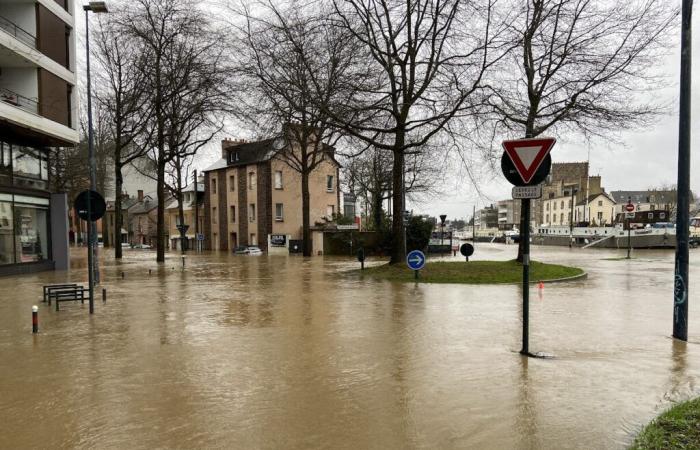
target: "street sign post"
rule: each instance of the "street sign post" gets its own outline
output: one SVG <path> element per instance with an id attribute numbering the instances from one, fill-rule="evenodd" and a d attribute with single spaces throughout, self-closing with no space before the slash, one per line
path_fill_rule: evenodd
<path id="1" fill-rule="evenodd" d="M 425 265 L 426 259 L 424 254 L 419 250 L 414 250 L 407 254 L 406 261 L 407 265 L 410 269 L 414 271 L 415 279 L 418 279 L 418 273 Z"/>
<path id="2" fill-rule="evenodd" d="M 631 221 L 635 216 L 634 212 L 636 207 L 632 203 L 630 198 L 628 198 L 628 204 L 625 205 L 625 209 L 626 211 L 625 216 L 627 220 L 628 235 L 627 250 L 627 259 L 631 259 Z"/>
<path id="3" fill-rule="evenodd" d="M 513 199 L 537 199 L 542 197 L 542 186 L 538 184 L 533 186 L 514 186 L 512 189 L 512 195 Z"/>
<path id="4" fill-rule="evenodd" d="M 358 251 L 357 256 L 358 261 L 361 263 L 361 269 L 364 270 L 365 255 L 364 248 L 360 248 Z"/>
<path id="5" fill-rule="evenodd" d="M 74 202 L 74 207 L 78 216 L 88 223 L 88 269 L 89 313 L 94 314 L 94 284 L 99 282 L 99 272 L 96 255 L 96 242 L 97 238 L 96 231 L 95 222 L 102 218 L 106 211 L 106 204 L 104 198 L 97 192 L 93 190 L 85 190 L 78 195 Z"/>
<path id="6" fill-rule="evenodd" d="M 467 262 L 469 261 L 469 257 L 474 254 L 474 248 L 471 244 L 467 243 L 465 243 L 460 246 L 460 253 L 464 256 L 465 256 Z"/>
<path id="7" fill-rule="evenodd" d="M 502 143 L 504 150 L 501 162 L 504 175 L 509 182 L 516 186 L 532 186 L 539 185 L 549 174 L 551 167 L 551 157 L 549 153 L 557 141 L 553 138 L 528 138 L 516 140 L 509 140 Z M 523 312 L 522 345 L 520 353 L 527 356 L 533 356 L 529 351 L 529 271 L 530 257 L 529 253 L 530 227 L 530 203 L 532 198 L 540 198 L 534 196 L 538 191 L 522 191 L 521 203 L 522 207 L 521 211 L 522 223 L 521 237 L 523 258 L 522 262 L 523 268 L 522 286 L 523 296 Z"/>

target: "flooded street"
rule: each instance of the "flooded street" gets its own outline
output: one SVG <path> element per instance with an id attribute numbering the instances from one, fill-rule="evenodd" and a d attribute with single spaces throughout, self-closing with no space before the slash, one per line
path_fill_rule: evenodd
<path id="1" fill-rule="evenodd" d="M 101 302 L 101 289 L 96 291 L 95 315 L 89 318 L 87 304 L 63 302 L 59 312 L 40 303 L 42 284 L 87 280 L 83 259 L 76 259 L 71 273 L 46 273 L 0 279 L 0 448 L 376 448 L 582 449 L 625 448 L 643 425 L 673 402 L 700 394 L 700 250 L 691 250 L 689 344 L 671 340 L 673 251 L 635 252 L 633 261 L 618 260 L 626 251 L 533 247 L 533 259 L 583 267 L 589 278 L 531 289 L 530 350 L 554 354 L 554 359 L 528 359 L 520 356 L 521 291 L 519 286 L 419 285 L 367 280 L 342 272 L 359 265 L 350 259 L 203 254 L 189 257 L 183 271 L 179 256 L 171 252 L 165 265 L 156 266 L 154 252 L 127 251 L 121 264 L 108 257 L 102 261 L 103 286 L 109 291 L 107 304 Z M 514 246 L 477 244 L 476 259 L 513 259 L 518 248 Z M 39 304 L 40 334 L 31 334 L 31 305 Z"/>

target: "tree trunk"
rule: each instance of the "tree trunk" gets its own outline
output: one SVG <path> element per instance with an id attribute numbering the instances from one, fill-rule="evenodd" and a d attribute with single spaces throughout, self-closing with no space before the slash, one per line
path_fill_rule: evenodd
<path id="1" fill-rule="evenodd" d="M 114 237 L 115 259 L 121 259 L 123 255 L 122 250 L 121 242 L 122 216 L 122 195 L 123 179 L 121 171 L 121 166 L 115 160 L 115 203 L 114 226 Z"/>
<path id="2" fill-rule="evenodd" d="M 372 194 L 372 218 L 374 226 L 374 231 L 380 231 L 382 227 L 382 214 L 383 210 L 382 206 L 383 202 L 383 196 L 381 192 L 377 192 L 379 193 Z"/>
<path id="3" fill-rule="evenodd" d="M 312 248 L 310 224 L 310 204 L 309 181 L 309 175 L 306 171 L 302 171 L 301 175 L 302 191 L 302 224 L 303 256 L 307 257 L 312 256 Z"/>
<path id="4" fill-rule="evenodd" d="M 400 131 L 396 136 L 394 151 L 392 178 L 393 191 L 392 195 L 393 199 L 392 212 L 392 244 L 390 264 L 402 263 L 405 258 L 404 245 L 404 228 L 403 224 L 404 198 L 403 199 L 404 191 L 403 181 L 404 161 L 405 156 L 403 148 L 404 142 L 404 135 Z"/>
<path id="5" fill-rule="evenodd" d="M 157 262 L 164 262 L 165 258 L 165 248 L 164 244 L 165 230 L 165 164 L 163 156 L 159 156 L 157 168 L 157 219 L 156 239 L 157 257 Z"/>

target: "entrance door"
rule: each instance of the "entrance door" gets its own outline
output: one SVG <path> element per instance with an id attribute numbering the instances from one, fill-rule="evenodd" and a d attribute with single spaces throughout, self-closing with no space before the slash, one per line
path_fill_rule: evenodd
<path id="1" fill-rule="evenodd" d="M 237 237 L 237 233 L 233 232 L 231 232 L 230 235 L 230 243 L 229 247 L 231 250 L 235 250 L 235 249 L 238 245 Z"/>

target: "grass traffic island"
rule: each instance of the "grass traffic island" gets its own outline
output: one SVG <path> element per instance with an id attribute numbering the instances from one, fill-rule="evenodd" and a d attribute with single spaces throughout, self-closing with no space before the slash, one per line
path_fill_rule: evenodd
<path id="1" fill-rule="evenodd" d="M 513 259 L 509 261 L 492 261 L 448 262 L 444 261 L 434 262 L 428 262 L 420 272 L 418 281 L 428 283 L 498 284 L 507 283 L 517 283 L 522 281 L 522 265 Z M 541 281 L 551 281 L 583 276 L 585 272 L 578 268 L 559 265 L 542 263 L 532 261 L 530 268 L 530 280 L 534 283 Z M 411 282 L 415 281 L 413 272 L 404 264 L 389 265 L 385 264 L 366 268 L 361 274 L 369 277 L 391 281 L 400 281 Z"/>
<path id="2" fill-rule="evenodd" d="M 631 447 L 632 450 L 648 450 L 657 449 L 669 450 L 673 449 L 700 450 L 700 398 L 676 405 L 659 416 L 642 430 Z"/>

